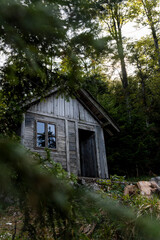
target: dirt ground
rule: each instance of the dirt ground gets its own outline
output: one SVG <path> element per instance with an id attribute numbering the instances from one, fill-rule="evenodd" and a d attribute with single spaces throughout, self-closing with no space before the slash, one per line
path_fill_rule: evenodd
<path id="1" fill-rule="evenodd" d="M 0 213 L 0 239 L 8 239 L 4 237 L 6 236 L 6 237 L 12 236 L 12 235 L 20 233 L 20 231 L 23 225 L 23 216 L 21 212 L 17 209 L 14 207 L 10 207 L 5 210 L 5 211 Z"/>

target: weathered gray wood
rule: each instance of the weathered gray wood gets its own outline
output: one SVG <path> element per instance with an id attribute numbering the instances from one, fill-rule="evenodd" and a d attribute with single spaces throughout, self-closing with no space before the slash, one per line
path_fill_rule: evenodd
<path id="1" fill-rule="evenodd" d="M 69 145 L 69 151 L 76 151 L 76 145 L 74 143 L 73 146 L 70 142 Z"/>
<path id="2" fill-rule="evenodd" d="M 77 170 L 79 177 L 81 174 L 80 165 L 80 161 L 79 146 L 79 136 L 78 127 L 78 123 L 76 120 L 75 125 L 76 139 L 76 156 L 78 169 Z"/>
<path id="3" fill-rule="evenodd" d="M 69 115 L 70 119 L 73 119 L 74 117 L 74 103 L 72 98 L 70 98 L 70 114 Z"/>
<path id="4" fill-rule="evenodd" d="M 79 119 L 83 121 L 85 120 L 84 117 L 84 108 L 80 103 L 79 105 L 79 116 L 80 114 Z"/>
<path id="5" fill-rule="evenodd" d="M 94 118 L 84 107 L 81 103 L 79 103 L 77 99 L 71 99 L 71 97 L 69 102 L 65 99 L 60 96 L 59 95 L 58 99 L 56 93 L 55 95 L 47 97 L 47 98 L 40 102 L 30 107 L 29 111 L 33 112 L 37 112 L 39 114 L 50 114 L 53 116 L 58 117 L 62 117 L 70 119 L 79 120 L 90 123 L 98 123 Z"/>
<path id="6" fill-rule="evenodd" d="M 78 120 L 79 120 L 79 108 L 77 99 L 73 99 L 73 119 Z"/>
<path id="7" fill-rule="evenodd" d="M 27 113 L 31 113 L 38 116 L 42 117 L 44 119 L 46 117 L 50 118 L 50 122 L 54 121 L 53 120 L 53 119 L 66 120 L 64 119 L 70 120 L 72 120 L 66 117 L 58 116 L 58 118 L 52 114 L 46 113 L 38 113 L 34 111 L 31 111 L 30 108 L 27 112 Z M 99 126 L 99 123 L 98 122 L 92 123 L 86 122 L 79 120 L 78 123 L 83 125 L 84 127 L 86 124 L 86 128 L 88 125 L 88 127 L 93 126 L 91 127 L 95 126 Z M 74 122 L 74 119 L 73 120 Z"/>
<path id="8" fill-rule="evenodd" d="M 54 104 L 54 109 L 53 114 L 56 116 L 58 116 L 58 102 L 56 97 L 54 97 L 53 100 L 54 101 L 50 104 Z"/>
<path id="9" fill-rule="evenodd" d="M 104 164 L 106 176 L 104 177 L 109 178 L 108 167 L 107 160 L 106 149 L 104 135 L 103 129 L 101 127 L 101 132 L 102 144 L 103 148 L 102 155 L 103 153 Z"/>
<path id="10" fill-rule="evenodd" d="M 69 103 L 66 101 L 64 101 L 64 107 L 65 113 L 65 117 L 69 118 Z"/>
<path id="11" fill-rule="evenodd" d="M 65 120 L 65 125 L 66 139 L 66 154 L 67 166 L 67 170 L 70 175 L 70 164 L 69 159 L 70 161 L 69 156 L 69 141 L 68 126 L 68 120 Z"/>
<path id="12" fill-rule="evenodd" d="M 76 138 L 75 123 L 74 121 L 68 121 L 68 125 L 69 139 L 69 150 L 70 164 L 70 168 L 71 172 L 77 175 L 78 171 L 77 164 L 77 160 L 76 145 Z"/>
<path id="13" fill-rule="evenodd" d="M 101 176 L 99 177 L 104 178 L 108 178 L 108 169 L 107 164 L 106 153 L 104 140 L 103 129 L 100 127 L 96 127 L 97 131 L 98 144 L 99 152 L 100 164 L 101 172 Z"/>
<path id="14" fill-rule="evenodd" d="M 89 130 L 87 131 L 95 132 L 95 144 L 97 164 L 98 173 L 99 177 L 108 177 L 108 172 L 106 158 L 104 138 L 103 131 L 97 119 L 98 114 L 94 119 L 93 115 L 88 108 L 77 99 L 70 99 L 70 102 L 67 102 L 64 98 L 60 96 L 57 98 L 56 94 L 55 94 L 48 97 L 44 100 L 30 107 L 26 115 L 26 123 L 24 135 L 24 144 L 31 149 L 40 153 L 45 156 L 44 149 L 38 150 L 34 149 L 36 140 L 35 138 L 36 134 L 35 123 L 37 121 L 44 121 L 52 123 L 56 125 L 56 143 L 57 147 L 56 151 L 51 151 L 51 157 L 57 162 L 61 162 L 62 166 L 67 169 L 68 173 L 73 172 L 77 174 L 81 174 L 80 157 L 79 138 L 79 134 L 78 129 Z M 94 140 L 90 139 L 88 146 L 89 149 L 87 151 L 94 148 Z M 93 152 L 93 159 L 95 156 Z M 90 160 L 90 164 L 92 164 Z"/>
<path id="15" fill-rule="evenodd" d="M 25 140 L 24 142 L 25 146 L 29 148 L 33 151 L 38 151 L 40 154 L 45 156 L 45 152 L 44 149 L 34 149 L 36 144 L 36 140 L 35 138 L 36 134 L 35 121 L 38 120 L 49 122 L 56 124 L 56 128 L 57 134 L 56 132 L 57 149 L 56 151 L 52 151 L 51 149 L 51 157 L 56 161 L 61 158 L 61 159 L 64 166 L 67 163 L 63 163 L 64 162 L 66 162 L 66 145 L 65 126 L 65 121 L 61 119 L 58 119 L 49 117 L 42 115 L 31 113 L 26 113 L 26 124 L 27 122 L 25 129 Z"/>
<path id="16" fill-rule="evenodd" d="M 95 126 L 86 124 L 87 123 L 78 123 L 78 128 L 81 129 L 92 131 L 95 131 Z"/>
<path id="17" fill-rule="evenodd" d="M 95 133 L 90 131 L 82 130 L 79 131 L 80 141 L 80 153 L 81 171 L 81 175 L 85 177 L 96 177 L 98 176 L 97 171 L 97 160 L 95 142 Z"/>
<path id="18" fill-rule="evenodd" d="M 48 113 L 52 114 L 53 112 L 54 114 L 53 101 L 53 97 L 50 97 L 46 99 L 46 105 L 45 103 L 46 108 L 45 109 L 45 113 L 46 113 L 48 109 Z"/>
<path id="19" fill-rule="evenodd" d="M 61 96 L 58 98 L 60 102 L 59 109 L 60 113 L 59 111 L 59 116 L 63 116 L 64 117 L 65 116 L 64 109 L 64 97 Z"/>
<path id="20" fill-rule="evenodd" d="M 98 175 L 100 178 L 102 176 L 101 172 L 100 157 L 99 146 L 99 142 L 97 128 L 95 128 L 95 141 L 96 149 L 97 157 L 97 161 Z"/>
<path id="21" fill-rule="evenodd" d="M 93 105 L 95 109 L 96 106 L 97 112 L 99 113 L 99 117 L 100 115 L 104 117 L 106 122 L 108 121 L 114 128 L 118 132 L 120 131 L 118 127 L 113 120 L 113 119 L 110 118 L 109 114 L 107 114 L 107 113 L 98 102 L 93 99 L 93 97 L 91 97 L 89 93 L 84 90 L 81 89 L 81 95 L 82 93 L 85 97 L 86 98 L 92 103 L 92 107 Z M 89 110 L 91 110 L 91 106 L 89 109 L 88 106 L 86 104 L 82 104 L 86 106 L 86 109 L 88 109 L 88 111 L 93 112 Z M 94 111 L 95 113 L 95 110 Z M 95 117 L 96 119 L 96 116 Z"/>

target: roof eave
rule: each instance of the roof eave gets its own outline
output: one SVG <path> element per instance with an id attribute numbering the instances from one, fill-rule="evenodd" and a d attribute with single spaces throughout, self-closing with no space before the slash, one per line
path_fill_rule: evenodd
<path id="1" fill-rule="evenodd" d="M 81 102 L 83 102 L 82 97 L 89 99 L 92 105 L 92 108 L 87 106 L 88 109 L 94 116 L 105 130 L 108 130 L 106 131 L 111 133 L 108 135 L 114 135 L 115 132 L 120 132 L 120 130 L 118 126 L 111 116 L 109 114 L 97 101 L 90 93 L 83 89 L 82 89 L 78 91 L 79 97 L 78 97 Z M 98 112 L 99 112 L 99 117 L 93 112 L 94 110 Z"/>

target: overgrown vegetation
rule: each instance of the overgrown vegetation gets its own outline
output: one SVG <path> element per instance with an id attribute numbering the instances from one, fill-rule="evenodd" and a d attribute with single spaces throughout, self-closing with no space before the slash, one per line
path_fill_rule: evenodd
<path id="1" fill-rule="evenodd" d="M 20 146 L 7 140 L 1 139 L 0 142 L 0 166 L 3 171 L 0 178 L 1 190 L 1 196 L 0 200 L 1 206 L 1 217 L 0 222 L 4 228 L 3 218 L 7 217 L 8 207 L 13 206 L 9 213 L 15 216 L 12 228 L 12 230 L 1 229 L 1 239 L 96 239 L 147 239 L 159 239 L 160 233 L 158 228 L 160 211 L 159 206 L 159 201 L 156 197 L 149 199 L 143 196 L 137 195 L 131 197 L 127 196 L 123 196 L 124 185 L 125 181 L 124 177 L 113 176 L 110 180 L 102 180 L 98 183 L 100 187 L 98 191 L 92 191 L 86 187 L 78 184 L 76 177 L 68 175 L 59 164 L 54 163 L 50 158 L 48 150 L 47 150 L 45 159 L 38 155 L 32 155 Z M 133 207 L 128 210 L 128 206 Z"/>

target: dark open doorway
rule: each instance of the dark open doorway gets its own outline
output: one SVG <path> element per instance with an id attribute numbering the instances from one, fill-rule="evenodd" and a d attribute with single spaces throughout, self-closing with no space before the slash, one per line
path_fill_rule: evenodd
<path id="1" fill-rule="evenodd" d="M 79 137 L 80 155 L 81 175 L 81 176 L 88 177 L 98 177 L 97 170 L 97 161 L 96 150 L 95 137 L 95 133 L 92 131 L 85 130 L 79 129 Z"/>

